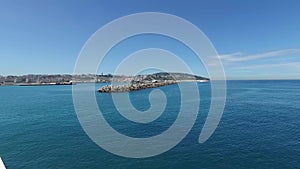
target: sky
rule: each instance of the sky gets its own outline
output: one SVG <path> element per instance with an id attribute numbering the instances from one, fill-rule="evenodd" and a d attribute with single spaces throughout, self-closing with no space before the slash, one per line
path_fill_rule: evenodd
<path id="1" fill-rule="evenodd" d="M 131 14 L 142 12 L 157 12 L 168 13 L 183 18 L 197 26 L 212 42 L 222 61 L 227 79 L 300 79 L 300 1 L 296 0 L 241 0 L 200 0 L 188 1 L 168 0 L 164 1 L 158 0 L 147 1 L 143 0 L 126 0 L 122 1 L 110 0 L 105 1 L 81 0 L 70 1 L 66 0 L 30 0 L 26 1 L 18 0 L 0 0 L 0 75 L 47 74 L 72 74 L 78 56 L 85 43 L 97 30 L 115 19 Z M 183 47 L 178 47 L 179 43 L 161 36 L 150 35 L 129 40 L 115 47 L 115 51 L 110 52 L 105 58 L 103 66 L 99 67 L 99 72 L 112 73 L 121 56 L 125 56 L 136 50 L 149 47 L 155 47 L 169 50 L 177 54 L 194 68 L 197 75 L 207 75 L 203 66 L 196 65 L 188 56 L 192 53 Z"/>

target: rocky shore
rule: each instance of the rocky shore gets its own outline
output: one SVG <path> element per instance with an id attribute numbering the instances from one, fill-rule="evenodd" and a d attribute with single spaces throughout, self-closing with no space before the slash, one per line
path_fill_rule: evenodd
<path id="1" fill-rule="evenodd" d="M 154 88 L 169 85 L 178 83 L 174 80 L 167 80 L 169 81 L 157 82 L 140 82 L 127 84 L 123 85 L 119 85 L 115 86 L 109 85 L 104 86 L 99 89 L 98 92 L 105 93 L 109 93 L 126 92 L 135 91 L 150 88 Z"/>

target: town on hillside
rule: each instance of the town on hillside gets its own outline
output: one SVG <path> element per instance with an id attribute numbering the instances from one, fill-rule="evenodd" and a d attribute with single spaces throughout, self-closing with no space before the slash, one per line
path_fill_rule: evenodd
<path id="1" fill-rule="evenodd" d="M 33 85 L 69 85 L 79 83 L 94 83 L 117 82 L 130 82 L 149 81 L 147 82 L 155 81 L 160 82 L 158 81 L 172 80 L 181 81 L 198 80 L 206 81 L 210 79 L 204 77 L 183 73 L 174 73 L 160 72 L 158 73 L 132 76 L 124 75 L 101 74 L 101 75 L 96 74 L 92 74 L 72 75 L 68 74 L 46 75 L 37 75 L 29 74 L 31 75 L 11 76 L 0 76 L 0 85 L 4 86 L 11 85 L 18 85 L 22 86 Z"/>

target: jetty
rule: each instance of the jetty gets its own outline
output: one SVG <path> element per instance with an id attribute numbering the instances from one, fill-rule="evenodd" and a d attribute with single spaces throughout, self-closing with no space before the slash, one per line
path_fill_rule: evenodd
<path id="1" fill-rule="evenodd" d="M 0 156 L 0 169 L 6 169 L 6 168 Z"/>
<path id="2" fill-rule="evenodd" d="M 183 73 L 174 73 L 160 72 L 158 73 L 151 74 L 145 75 L 138 75 L 133 77 L 133 81 L 132 79 L 130 83 L 119 85 L 114 85 L 112 82 L 112 85 L 106 85 L 97 90 L 99 91 L 97 92 L 104 93 L 110 93 L 127 92 L 141 90 L 149 88 L 154 88 L 169 85 L 185 82 L 209 82 L 209 79 L 204 77 L 189 74 Z M 115 81 L 118 82 L 120 81 Z"/>
<path id="3" fill-rule="evenodd" d="M 108 85 L 101 87 L 98 91 L 98 92 L 103 93 L 114 93 L 127 92 L 140 90 L 150 88 L 154 88 L 168 85 L 175 84 L 178 82 L 174 80 L 167 80 L 169 81 L 156 82 L 158 81 L 144 82 L 135 82 L 128 84 L 112 86 L 114 85 Z"/>

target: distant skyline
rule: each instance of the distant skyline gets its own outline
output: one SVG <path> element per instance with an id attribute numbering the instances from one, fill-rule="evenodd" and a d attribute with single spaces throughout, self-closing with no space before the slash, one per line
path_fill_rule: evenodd
<path id="1" fill-rule="evenodd" d="M 111 21 L 123 16 L 139 12 L 161 12 L 176 15 L 190 21 L 206 34 L 217 50 L 223 63 L 227 79 L 300 79 L 300 1 L 294 0 L 283 1 L 279 0 L 246 1 L 232 0 L 220 1 L 216 0 L 184 1 L 161 1 L 157 0 L 147 1 L 132 0 L 118 1 L 114 0 L 108 1 L 71 1 L 45 0 L 41 1 L 35 0 L 24 1 L 18 0 L 11 1 L 7 0 L 1 0 L 0 5 L 0 75 L 49 74 L 72 74 L 76 60 L 82 47 L 91 35 L 100 28 Z M 175 53 L 197 70 L 195 74 L 207 76 L 204 67 L 196 63 L 189 57 L 193 54 L 176 42 L 164 37 L 150 35 L 129 39 L 116 47 L 107 56 L 103 62 L 105 66 L 99 68 L 99 73 L 113 73 L 115 67 L 122 58 L 136 50 L 151 47 L 159 47 Z"/>

